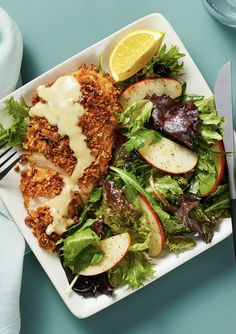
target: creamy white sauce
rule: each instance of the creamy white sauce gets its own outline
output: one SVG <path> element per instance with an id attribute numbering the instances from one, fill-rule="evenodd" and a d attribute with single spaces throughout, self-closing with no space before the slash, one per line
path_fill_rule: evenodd
<path id="1" fill-rule="evenodd" d="M 71 176 L 64 176 L 63 178 L 65 185 L 60 194 L 44 203 L 44 205 L 50 207 L 50 210 L 53 217 L 53 223 L 49 225 L 46 231 L 47 234 L 54 232 L 61 234 L 71 225 L 72 221 L 67 218 L 68 208 L 74 192 L 78 190 L 77 182 L 78 178 L 82 176 L 85 169 L 91 165 L 94 160 L 90 150 L 87 145 L 86 138 L 82 132 L 82 128 L 78 126 L 79 120 L 85 111 L 83 106 L 78 102 L 82 95 L 80 89 L 80 84 L 72 75 L 65 75 L 56 80 L 52 86 L 48 87 L 44 85 L 38 87 L 37 92 L 38 96 L 45 102 L 39 102 L 31 108 L 29 113 L 31 117 L 45 117 L 51 125 L 57 126 L 58 132 L 61 136 L 68 136 L 69 140 L 69 145 L 77 160 L 77 163 Z"/>
<path id="2" fill-rule="evenodd" d="M 53 218 L 53 223 L 49 225 L 48 226 L 46 232 L 49 236 L 52 232 L 55 232 L 60 235 L 61 234 L 66 231 L 68 227 L 72 225 L 73 221 L 67 217 L 69 205 L 75 191 L 78 191 L 78 186 L 74 184 L 73 180 L 69 176 L 65 176 L 64 175 L 63 180 L 65 184 L 59 195 L 58 195 L 51 199 L 46 201 L 44 204 L 50 208 L 50 212 Z"/>
<path id="3" fill-rule="evenodd" d="M 67 75 L 68 76 L 63 76 L 56 80 L 52 86 L 48 87 L 44 85 L 38 87 L 37 92 L 39 97 L 45 101 L 46 103 L 39 102 L 31 108 L 29 113 L 31 117 L 37 116 L 40 117 L 45 117 L 51 125 L 57 126 L 58 132 L 61 136 L 69 136 L 69 145 L 74 154 L 77 159 L 77 163 L 73 172 L 72 177 L 76 182 L 80 176 L 81 176 L 86 168 L 90 166 L 94 159 L 86 143 L 86 138 L 82 133 L 82 129 L 78 125 L 79 119 L 85 112 L 83 106 L 78 102 L 81 97 L 80 84 L 73 76 Z"/>

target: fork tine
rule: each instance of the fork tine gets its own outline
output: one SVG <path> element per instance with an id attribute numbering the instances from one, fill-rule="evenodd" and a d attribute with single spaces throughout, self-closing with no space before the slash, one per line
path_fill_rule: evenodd
<path id="1" fill-rule="evenodd" d="M 20 157 L 19 157 L 13 161 L 8 167 L 1 172 L 0 173 L 0 180 L 2 180 L 5 175 L 13 168 L 20 159 Z"/>
<path id="2" fill-rule="evenodd" d="M 4 143 L 0 145 L 0 149 L 2 149 L 5 145 L 6 147 L 7 142 Z"/>
<path id="3" fill-rule="evenodd" d="M 7 163 L 17 152 L 16 151 L 14 152 L 8 157 L 0 164 L 0 169 L 5 163 L 6 165 L 6 161 Z"/>
<path id="4" fill-rule="evenodd" d="M 13 148 L 11 147 L 9 147 L 9 148 L 5 150 L 5 151 L 0 154 L 0 158 L 1 158 L 6 154 Z"/>

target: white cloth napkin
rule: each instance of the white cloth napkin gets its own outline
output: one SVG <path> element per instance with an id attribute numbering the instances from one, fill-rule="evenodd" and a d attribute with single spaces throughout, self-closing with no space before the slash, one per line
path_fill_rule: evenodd
<path id="1" fill-rule="evenodd" d="M 20 330 L 20 322 L 19 299 L 21 283 L 23 258 L 24 256 L 25 243 L 23 238 L 10 216 L 0 198 L 0 334 L 17 334 Z M 23 47 L 22 38 L 19 29 L 5 11 L 0 6 L 0 98 L 5 96 L 15 89 L 19 78 Z"/>
<path id="2" fill-rule="evenodd" d="M 22 37 L 18 27 L 12 20 L 6 12 L 0 7 L 0 98 L 2 98 L 10 93 L 15 89 L 20 74 L 21 60 L 22 62 L 23 44 Z"/>

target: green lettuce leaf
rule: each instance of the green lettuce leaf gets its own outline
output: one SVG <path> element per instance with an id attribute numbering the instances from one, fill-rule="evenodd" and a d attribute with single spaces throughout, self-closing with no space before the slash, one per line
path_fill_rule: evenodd
<path id="1" fill-rule="evenodd" d="M 10 126 L 6 128 L 0 123 L 0 145 L 6 142 L 8 143 L 8 146 L 22 145 L 25 135 L 27 131 L 29 118 L 29 107 L 25 103 L 23 99 L 19 101 L 15 101 L 13 97 L 11 97 L 6 104 L 5 110 L 3 112 L 10 120 Z"/>
<path id="2" fill-rule="evenodd" d="M 122 179 L 126 186 L 132 187 L 136 192 L 141 194 L 147 198 L 154 210 L 156 212 L 160 219 L 164 228 L 165 232 L 168 234 L 174 234 L 184 232 L 189 232 L 189 231 L 181 222 L 177 217 L 174 217 L 164 211 L 157 201 L 155 201 L 153 197 L 140 185 L 135 177 L 135 176 L 128 172 L 119 168 L 112 166 L 109 168 L 114 172 L 118 174 L 121 179 Z"/>
<path id="3" fill-rule="evenodd" d="M 20 99 L 20 101 L 16 101 L 12 96 L 8 101 L 6 105 L 6 110 L 8 114 L 16 119 L 22 117 L 28 117 L 29 115 L 29 108 L 26 104 L 23 98 Z"/>
<path id="4" fill-rule="evenodd" d="M 104 74 L 107 72 L 104 70 L 103 63 L 103 58 L 102 54 L 99 58 L 99 60 L 98 64 L 96 68 L 96 71 L 102 74 Z"/>
<path id="5" fill-rule="evenodd" d="M 220 185 L 215 192 L 206 199 L 204 205 L 205 203 L 206 209 L 203 211 L 206 213 L 220 211 L 228 209 L 230 209 L 230 197 L 229 184 L 223 184 L 225 185 Z"/>
<path id="6" fill-rule="evenodd" d="M 78 212 L 79 219 L 77 224 L 72 225 L 67 231 L 68 236 L 69 235 L 74 234 L 76 230 L 91 226 L 95 220 L 99 216 L 99 212 L 101 205 L 102 195 L 102 191 L 101 187 L 96 187 L 91 194 L 89 199 L 80 212 Z"/>
<path id="7" fill-rule="evenodd" d="M 126 256 L 114 267 L 110 270 L 108 274 L 109 276 L 109 280 L 112 286 L 117 287 L 121 287 L 127 284 L 131 289 L 135 289 L 143 285 L 146 280 L 151 278 L 154 274 L 154 264 L 149 260 L 145 257 L 144 252 L 128 252 Z"/>
<path id="8" fill-rule="evenodd" d="M 122 145 L 117 153 L 115 157 L 115 159 L 113 159 L 113 165 L 116 167 L 121 168 L 134 175 L 139 183 L 142 187 L 145 187 L 148 182 L 149 179 L 154 168 L 139 157 L 138 153 L 134 151 L 128 154 L 125 150 L 123 145 Z"/>
<path id="9" fill-rule="evenodd" d="M 231 206 L 229 193 L 225 193 L 224 196 L 222 196 L 216 201 L 207 208 L 205 210 L 206 213 L 217 211 L 221 210 L 230 209 Z"/>
<path id="10" fill-rule="evenodd" d="M 78 230 L 75 233 L 62 240 L 63 241 L 63 245 L 60 249 L 63 255 L 64 259 L 64 266 L 72 269 L 75 274 L 82 270 L 88 267 L 89 265 L 97 263 L 101 261 L 103 257 L 103 252 L 98 248 L 98 244 L 100 239 L 96 233 L 90 228 Z"/>
<path id="11" fill-rule="evenodd" d="M 139 220 L 134 226 L 134 228 L 131 228 L 132 230 L 133 231 L 128 233 L 131 235 L 131 240 L 133 241 L 130 246 L 129 249 L 129 251 L 140 251 L 149 249 L 151 237 L 151 232 L 150 227 L 147 221 L 146 217 L 142 216 Z M 134 237 L 134 230 L 138 231 L 137 236 Z"/>
<path id="12" fill-rule="evenodd" d="M 194 218 L 198 220 L 201 223 L 203 232 L 203 236 L 206 242 L 206 243 L 210 243 L 213 237 L 214 233 L 214 231 L 217 221 L 216 217 L 214 215 L 210 214 L 209 215 L 205 212 L 204 211 L 204 207 L 202 204 L 198 204 L 192 209 L 190 214 L 192 218 Z"/>
<path id="13" fill-rule="evenodd" d="M 73 267 L 73 271 L 74 273 L 78 273 L 83 270 L 90 266 L 90 265 L 94 265 L 98 263 L 102 260 L 104 256 L 104 252 L 98 249 L 91 245 L 90 245 L 83 249 L 79 255 L 78 259 L 74 262 Z"/>
<path id="14" fill-rule="evenodd" d="M 167 76 L 175 78 L 183 74 L 183 66 L 184 66 L 183 62 L 179 60 L 185 56 L 184 54 L 179 52 L 179 48 L 173 44 L 168 50 L 166 45 L 164 44 L 160 50 L 159 51 L 147 65 L 143 68 L 142 73 L 147 77 L 160 77 L 162 73 L 155 73 L 155 66 L 156 64 L 161 65 L 167 70 Z"/>
<path id="15" fill-rule="evenodd" d="M 184 66 L 183 62 L 181 60 L 185 55 L 179 52 L 178 47 L 173 45 L 169 48 L 164 44 L 159 51 L 151 60 L 148 64 L 147 64 L 137 73 L 123 82 L 119 82 L 118 84 L 121 89 L 125 89 L 132 84 L 146 78 L 165 77 L 177 78 L 183 74 L 183 70 Z"/>
<path id="16" fill-rule="evenodd" d="M 129 153 L 134 150 L 136 150 L 143 147 L 147 142 L 149 146 L 157 142 L 161 139 L 162 135 L 158 132 L 153 130 L 147 129 L 141 129 L 134 132 L 128 132 L 126 135 L 128 139 L 129 140 L 125 142 L 124 146 L 125 152 Z"/>
<path id="17" fill-rule="evenodd" d="M 170 237 L 166 238 L 165 243 L 166 248 L 171 252 L 177 252 L 187 250 L 192 248 L 196 246 L 196 242 L 192 239 L 189 237 L 181 235 L 177 235 L 175 236 L 168 236 Z"/>
<path id="18" fill-rule="evenodd" d="M 104 198 L 102 207 L 104 223 L 109 226 L 114 236 L 125 232 L 129 232 L 131 239 L 131 245 L 129 250 L 134 251 L 139 251 L 144 250 L 149 248 L 151 235 L 151 231 L 148 223 L 142 212 L 136 207 L 128 201 L 128 200 L 124 195 L 122 190 L 115 188 L 113 181 L 107 181 L 104 185 Z"/>
<path id="19" fill-rule="evenodd" d="M 161 221 L 163 227 L 166 235 L 173 235 L 186 232 L 189 232 L 189 229 L 183 224 L 179 218 L 175 217 L 172 216 L 163 210 L 160 206 L 156 205 L 153 206 L 153 207 Z"/>
<path id="20" fill-rule="evenodd" d="M 187 186 L 187 182 L 183 177 L 179 177 L 176 179 L 172 177 L 169 175 L 165 175 L 165 176 L 158 178 L 154 178 L 154 182 L 155 188 L 167 198 L 167 199 L 172 200 L 176 199 L 180 196 L 183 195 L 183 190 L 180 185 L 185 184 L 183 185 Z"/>
<path id="21" fill-rule="evenodd" d="M 122 113 L 117 113 L 116 116 L 117 120 L 121 123 L 122 123 L 124 128 L 125 128 L 130 132 L 134 132 L 138 130 L 143 127 L 145 123 L 149 120 L 153 107 L 153 103 L 147 100 L 140 100 L 133 103 Z"/>
<path id="22" fill-rule="evenodd" d="M 211 202 L 212 199 L 218 196 L 224 194 L 222 193 L 228 192 L 229 194 L 229 184 L 227 183 L 225 184 L 219 185 L 216 191 L 208 196 L 206 199 L 205 203 L 207 203 Z"/>
<path id="23" fill-rule="evenodd" d="M 181 97 L 181 98 L 183 101 L 184 102 L 192 101 L 193 102 L 200 101 L 204 99 L 204 96 L 196 94 L 183 94 Z"/>
<path id="24" fill-rule="evenodd" d="M 194 177 L 191 183 L 190 190 L 191 193 L 201 196 L 206 194 L 211 190 L 215 183 L 217 178 L 217 172 L 215 164 L 214 159 L 209 151 L 201 148 L 198 148 L 198 160 L 196 168 Z"/>
<path id="25" fill-rule="evenodd" d="M 199 101 L 196 101 L 195 104 L 198 108 L 199 112 L 199 117 L 201 121 L 200 125 L 199 126 L 200 134 L 200 138 L 209 145 L 214 144 L 216 140 L 222 140 L 223 138 L 223 131 L 222 124 L 225 120 L 224 117 L 221 117 L 217 115 L 214 98 L 213 96 L 206 98 Z"/>

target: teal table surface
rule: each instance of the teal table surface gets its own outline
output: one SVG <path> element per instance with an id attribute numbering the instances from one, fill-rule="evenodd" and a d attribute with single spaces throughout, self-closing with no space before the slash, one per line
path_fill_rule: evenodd
<path id="1" fill-rule="evenodd" d="M 125 299 L 87 319 L 81 320 L 74 317 L 66 307 L 33 254 L 29 252 L 25 257 L 21 296 L 22 334 L 86 334 L 99 333 L 139 334 L 159 333 L 163 334 L 208 333 L 236 333 L 235 319 L 236 311 L 236 267 L 233 254 L 232 238 L 230 237 L 218 245 Z M 22 68 L 22 78 L 25 83 L 64 60 L 137 19 L 154 12 L 160 12 L 169 20 L 189 51 L 211 88 L 212 88 L 218 70 L 226 61 L 231 60 L 233 64 L 233 79 L 236 84 L 236 30 L 223 26 L 212 18 L 205 9 L 200 0 L 67 0 L 0 0 L 0 4 L 16 21 L 24 37 L 24 54 Z"/>

